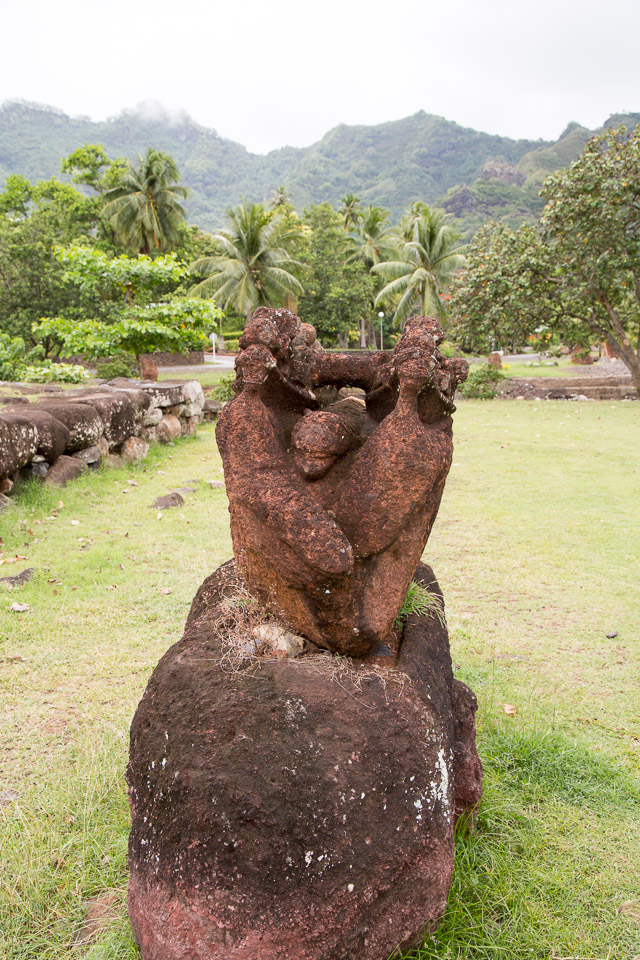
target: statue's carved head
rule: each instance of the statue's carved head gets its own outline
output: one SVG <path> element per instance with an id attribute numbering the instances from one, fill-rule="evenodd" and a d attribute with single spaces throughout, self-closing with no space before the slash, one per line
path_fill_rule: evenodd
<path id="1" fill-rule="evenodd" d="M 323 477 L 340 458 L 350 450 L 360 446 L 364 439 L 361 433 L 361 425 L 366 413 L 365 402 L 357 398 L 350 398 L 338 402 L 323 411 L 306 411 L 304 416 L 297 423 L 292 434 L 292 445 L 296 467 L 302 476 L 309 482 Z"/>

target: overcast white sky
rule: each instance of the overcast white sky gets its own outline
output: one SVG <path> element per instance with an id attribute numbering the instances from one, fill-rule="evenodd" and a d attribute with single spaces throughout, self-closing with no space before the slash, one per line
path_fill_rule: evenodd
<path id="1" fill-rule="evenodd" d="M 157 100 L 171 110 L 184 109 L 197 121 L 259 153 L 284 145 L 307 146 L 338 123 L 369 124 L 405 117 L 422 109 L 479 130 L 514 137 L 556 139 L 571 119 L 595 128 L 613 111 L 640 111 L 639 0 L 438 0 L 321 0 L 307 4 L 302 0 L 154 0 L 15 0 L 10 4 L 5 0 L 0 45 L 0 100 L 21 98 L 51 104 L 68 112 L 103 119 L 145 100 Z"/>

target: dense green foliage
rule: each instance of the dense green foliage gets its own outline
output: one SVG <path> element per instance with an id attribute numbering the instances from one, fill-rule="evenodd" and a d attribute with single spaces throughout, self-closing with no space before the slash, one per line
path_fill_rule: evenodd
<path id="1" fill-rule="evenodd" d="M 45 360 L 39 364 L 27 366 L 20 379 L 26 382 L 37 383 L 58 383 L 63 382 L 76 384 L 89 381 L 92 377 L 91 372 L 81 365 L 65 363 L 54 363 L 50 360 Z"/>
<path id="2" fill-rule="evenodd" d="M 540 329 L 541 324 L 558 332 L 569 345 L 582 345 L 589 340 L 608 340 L 628 368 L 640 393 L 640 127 L 630 134 L 623 127 L 606 130 L 603 135 L 591 138 L 579 159 L 567 169 L 558 171 L 545 181 L 541 195 L 547 203 L 537 224 L 513 231 L 503 225 L 488 227 L 477 236 L 469 252 L 468 265 L 454 284 L 451 302 L 455 334 L 470 345 L 517 340 Z"/>
<path id="3" fill-rule="evenodd" d="M 328 204 L 321 204 L 306 211 L 304 219 L 311 233 L 307 248 L 303 256 L 306 268 L 304 279 L 305 292 L 298 304 L 298 310 L 305 321 L 314 325 L 322 343 L 329 346 L 339 344 L 344 347 L 348 346 L 350 337 L 357 337 L 359 317 L 371 315 L 371 303 L 374 293 L 374 282 L 365 264 L 354 256 L 354 245 L 344 231 L 342 217 Z"/>
<path id="4" fill-rule="evenodd" d="M 192 272 L 204 278 L 191 289 L 194 296 L 213 297 L 225 309 L 247 317 L 259 306 L 286 307 L 294 305 L 294 299 L 303 293 L 303 288 L 296 274 L 300 271 L 301 265 L 290 253 L 303 238 L 300 221 L 288 222 L 279 205 L 270 210 L 262 204 L 247 205 L 243 199 L 240 206 L 227 212 L 229 228 L 213 235 L 212 240 L 218 250 L 213 256 L 198 259 L 191 266 Z"/>
<path id="5" fill-rule="evenodd" d="M 144 156 L 138 157 L 137 165 L 129 161 L 116 177 L 115 182 L 105 193 L 103 215 L 112 225 L 116 238 L 129 253 L 149 254 L 173 248 L 178 240 L 181 226 L 186 219 L 186 210 L 179 201 L 187 197 L 187 189 L 178 183 L 179 171 L 173 158 L 164 152 L 148 148 Z"/>
<path id="6" fill-rule="evenodd" d="M 401 221 L 394 256 L 373 266 L 371 271 L 385 283 L 376 299 L 376 305 L 392 303 L 395 307 L 394 319 L 401 323 L 415 312 L 425 315 L 445 315 L 441 295 L 444 288 L 464 261 L 458 235 L 449 222 L 449 217 L 440 210 L 431 210 L 423 203 L 415 203 Z"/>
<path id="7" fill-rule="evenodd" d="M 544 176 L 577 157 L 589 132 L 573 124 L 557 143 L 512 139 L 481 133 L 422 111 L 408 118 L 374 126 L 338 126 L 306 149 L 283 147 L 264 156 L 249 153 L 245 148 L 197 124 L 189 118 L 129 111 L 107 122 L 95 123 L 85 118 L 70 118 L 60 111 L 36 105 L 8 103 L 0 111 L 0 182 L 10 173 L 22 173 L 34 180 L 50 177 L 58 171 L 61 159 L 85 143 L 102 143 L 109 156 L 135 158 L 153 144 L 157 150 L 167 152 L 176 160 L 190 195 L 185 205 L 191 220 L 212 231 L 223 224 L 226 210 L 244 196 L 248 203 L 262 201 L 283 184 L 297 210 L 326 201 L 337 207 L 344 194 L 352 190 L 366 204 L 377 204 L 389 209 L 395 220 L 413 200 L 422 199 L 431 204 L 468 184 L 479 196 L 471 210 L 447 210 L 463 217 L 462 232 L 466 238 L 486 219 L 504 216 L 513 226 L 538 211 L 537 191 Z M 525 174 L 527 183 L 514 191 L 504 179 L 485 180 L 487 161 L 499 161 Z M 489 184 L 490 198 L 483 194 L 483 184 Z M 626 122 L 629 126 L 640 121 L 631 115 Z"/>
<path id="8" fill-rule="evenodd" d="M 489 364 L 485 364 L 475 369 L 471 370 L 466 381 L 460 386 L 460 392 L 466 399 L 480 399 L 485 400 L 492 399 L 496 396 L 498 383 L 505 377 L 497 368 Z"/>
<path id="9" fill-rule="evenodd" d="M 13 381 L 20 380 L 26 371 L 28 363 L 40 357 L 42 349 L 38 348 L 27 351 L 24 340 L 20 337 L 12 337 L 0 331 L 0 380 Z"/>
<path id="10" fill-rule="evenodd" d="M 63 354 L 67 356 L 82 354 L 88 358 L 112 357 L 119 352 L 129 353 L 138 358 L 143 354 L 158 351 L 186 352 L 193 349 L 202 349 L 207 347 L 207 335 L 217 324 L 221 312 L 212 303 L 190 298 L 180 298 L 168 302 L 126 307 L 116 321 L 109 323 L 91 319 L 78 320 L 63 318 L 44 318 L 34 326 L 34 333 L 40 337 L 51 337 L 61 342 Z"/>
<path id="11" fill-rule="evenodd" d="M 29 339 L 33 322 L 53 309 L 60 314 L 78 309 L 80 305 L 79 291 L 68 286 L 63 278 L 64 268 L 55 255 L 56 246 L 68 244 L 96 230 L 100 213 L 95 203 L 74 188 L 55 179 L 32 184 L 25 177 L 13 176 L 7 180 L 4 192 L 0 196 L 0 330 Z"/>

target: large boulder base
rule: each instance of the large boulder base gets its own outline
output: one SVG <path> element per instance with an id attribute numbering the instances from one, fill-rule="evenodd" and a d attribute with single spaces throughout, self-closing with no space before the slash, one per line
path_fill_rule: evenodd
<path id="1" fill-rule="evenodd" d="M 385 960 L 397 945 L 417 942 L 442 918 L 453 870 L 455 815 L 471 811 L 481 796 L 481 768 L 475 748 L 475 696 L 453 677 L 446 630 L 435 617 L 409 617 L 397 656 L 371 656 L 352 663 L 327 653 L 306 654 L 296 659 L 258 658 L 239 661 L 231 671 L 224 640 L 230 614 L 224 600 L 238 588 L 233 564 L 224 566 L 206 580 L 194 600 L 183 639 L 166 653 L 152 677 L 133 721 L 128 776 L 131 811 L 129 912 L 143 960 Z M 420 564 L 417 575 L 430 591 L 440 594 L 431 569 Z"/>

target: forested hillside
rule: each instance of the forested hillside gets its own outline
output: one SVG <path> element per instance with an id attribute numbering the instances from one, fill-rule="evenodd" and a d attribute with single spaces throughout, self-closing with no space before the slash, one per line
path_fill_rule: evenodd
<path id="1" fill-rule="evenodd" d="M 86 142 L 104 144 L 108 155 L 134 158 L 149 146 L 171 153 L 180 168 L 182 181 L 190 190 L 187 207 L 190 220 L 209 230 L 221 225 L 225 210 L 244 196 L 248 202 L 268 198 L 278 186 L 284 185 L 297 209 L 326 200 L 336 207 L 346 192 L 356 193 L 362 200 L 388 208 L 396 220 L 414 199 L 442 205 L 461 220 L 461 228 L 467 237 L 487 218 L 502 218 L 513 224 L 532 217 L 539 211 L 538 188 L 545 175 L 577 158 L 591 131 L 571 123 L 557 142 L 517 140 L 478 132 L 422 111 L 402 120 L 371 126 L 337 126 L 309 148 L 285 147 L 265 155 L 252 154 L 243 147 L 194 122 L 185 113 L 178 119 L 160 111 L 128 111 L 106 122 L 94 122 L 87 118 L 73 118 L 53 108 L 11 101 L 0 108 L 0 187 L 8 174 L 17 173 L 36 181 L 59 173 L 61 159 Z M 640 121 L 639 114 L 614 119 L 631 126 Z"/>

